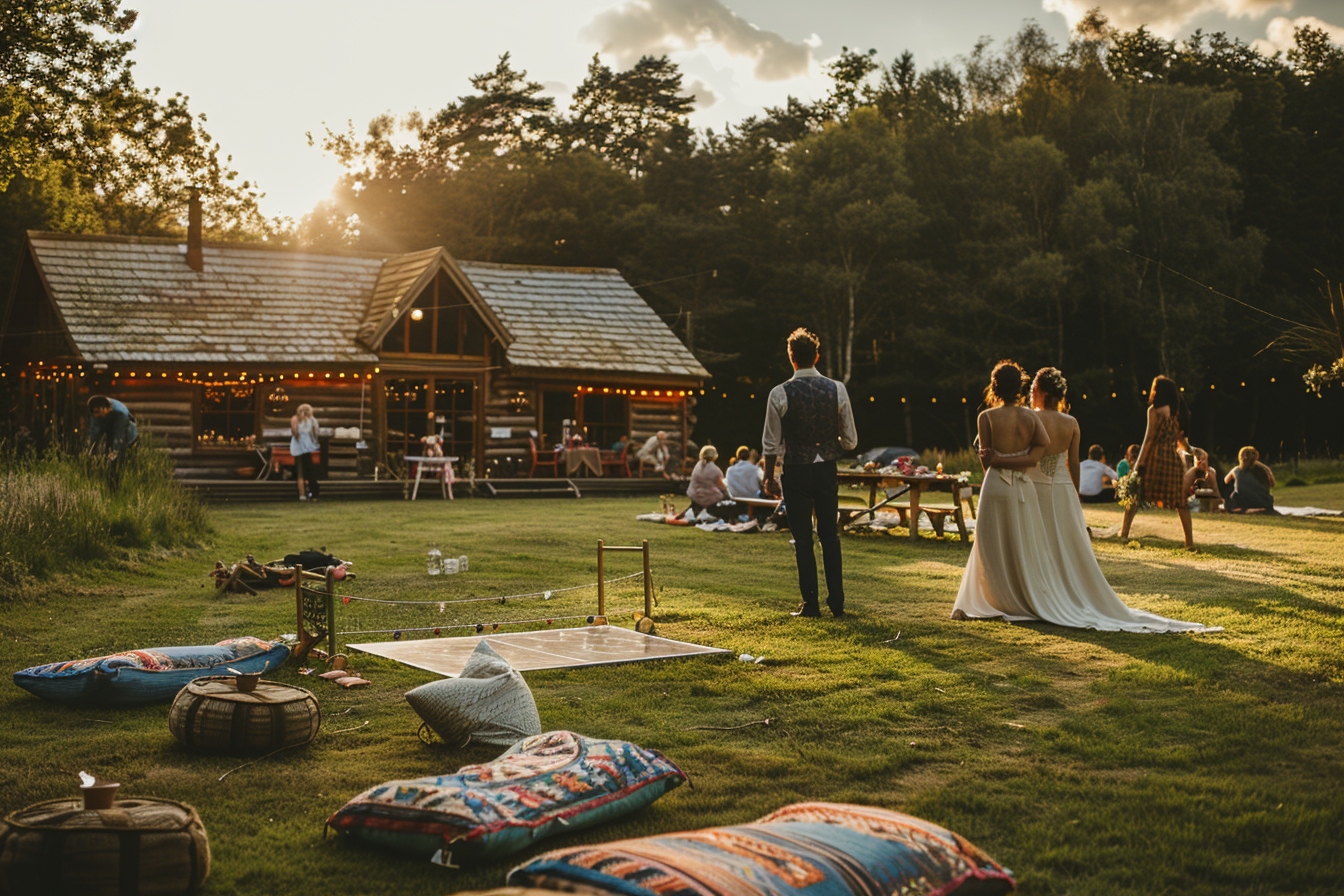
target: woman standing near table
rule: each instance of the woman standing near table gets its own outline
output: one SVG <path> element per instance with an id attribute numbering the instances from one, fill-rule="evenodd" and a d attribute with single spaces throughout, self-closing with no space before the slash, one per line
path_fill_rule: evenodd
<path id="1" fill-rule="evenodd" d="M 313 414 L 313 410 L 310 404 L 305 403 L 298 406 L 296 413 L 291 419 L 291 435 L 290 452 L 295 461 L 295 474 L 300 500 L 317 500 L 319 491 L 316 463 L 313 456 L 319 449 L 319 424 Z"/>
<path id="2" fill-rule="evenodd" d="M 1175 382 L 1167 376 L 1156 376 L 1152 382 L 1148 399 L 1147 426 L 1136 465 L 1143 501 L 1168 509 L 1175 509 L 1181 521 L 1186 550 L 1194 551 L 1188 489 L 1185 484 L 1186 469 L 1181 454 L 1190 452 L 1186 435 L 1189 417 Z M 1126 508 L 1120 536 L 1127 539 L 1139 502 L 1135 502 Z"/>

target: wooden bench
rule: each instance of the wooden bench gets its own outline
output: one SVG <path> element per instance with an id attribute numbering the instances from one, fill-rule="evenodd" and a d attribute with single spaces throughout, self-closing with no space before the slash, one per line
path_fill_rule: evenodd
<path id="1" fill-rule="evenodd" d="M 965 524 L 965 519 L 960 502 L 956 505 L 948 504 L 920 504 L 919 512 L 927 516 L 937 538 L 943 539 L 947 519 L 950 515 L 958 527 L 963 543 L 969 543 L 969 532 Z M 889 502 L 882 506 L 882 510 L 893 510 L 897 513 L 900 526 L 910 529 L 910 503 Z M 849 519 L 844 522 L 844 527 L 854 524 L 864 517 L 869 515 L 869 509 L 847 509 L 842 509 L 842 513 L 849 513 Z"/>

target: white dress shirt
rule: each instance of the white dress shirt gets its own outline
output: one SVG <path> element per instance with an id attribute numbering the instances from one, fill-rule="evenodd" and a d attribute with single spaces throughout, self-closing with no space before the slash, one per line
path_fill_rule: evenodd
<path id="1" fill-rule="evenodd" d="M 1115 480 L 1119 478 L 1119 474 L 1112 468 L 1101 462 L 1090 459 L 1085 459 L 1080 464 L 1079 479 L 1079 494 L 1086 496 L 1094 496 L 1101 493 L 1103 489 L 1103 475 Z"/>
<path id="2" fill-rule="evenodd" d="M 768 397 L 764 430 L 762 440 L 762 455 L 781 457 L 785 454 L 781 419 L 788 411 L 788 399 L 783 383 L 773 388 Z M 857 436 L 849 397 L 843 383 L 836 380 L 841 444 L 845 450 L 852 450 L 857 444 Z M 791 378 L 816 377 L 823 376 L 813 367 L 797 369 Z M 818 454 L 812 462 L 823 462 L 824 458 Z"/>

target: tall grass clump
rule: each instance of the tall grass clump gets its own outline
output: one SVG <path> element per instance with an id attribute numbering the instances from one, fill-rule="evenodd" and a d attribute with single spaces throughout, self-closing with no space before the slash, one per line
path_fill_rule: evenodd
<path id="1" fill-rule="evenodd" d="M 103 457 L 52 449 L 42 455 L 20 453 L 0 445 L 0 491 L 6 498 L 0 505 L 0 600 L 21 595 L 34 580 L 87 565 L 127 560 L 137 551 L 197 544 L 208 527 L 203 505 L 174 480 L 171 458 L 143 442 L 116 466 Z"/>

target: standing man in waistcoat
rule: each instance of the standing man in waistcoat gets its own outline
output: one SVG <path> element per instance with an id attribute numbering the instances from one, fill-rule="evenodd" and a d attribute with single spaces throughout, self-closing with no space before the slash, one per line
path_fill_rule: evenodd
<path id="1" fill-rule="evenodd" d="M 794 540 L 802 605 L 792 616 L 820 617 L 818 579 L 812 538 L 814 509 L 825 570 L 829 607 L 836 618 L 844 615 L 844 593 L 840 542 L 837 525 L 838 503 L 837 459 L 858 444 L 851 406 L 844 384 L 821 375 L 815 368 L 820 350 L 817 336 L 801 327 L 788 336 L 788 354 L 795 371 L 791 379 L 770 391 L 761 448 L 766 461 L 764 489 L 767 496 L 780 497 L 780 486 L 775 476 L 775 462 L 782 456 L 784 465 L 783 494 L 789 525 Z"/>

